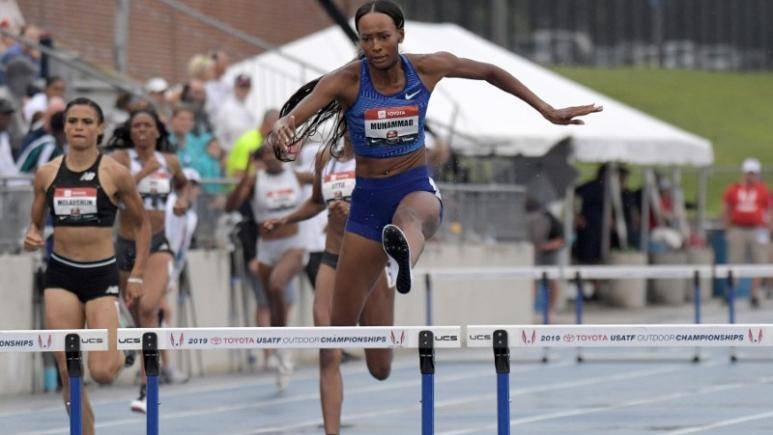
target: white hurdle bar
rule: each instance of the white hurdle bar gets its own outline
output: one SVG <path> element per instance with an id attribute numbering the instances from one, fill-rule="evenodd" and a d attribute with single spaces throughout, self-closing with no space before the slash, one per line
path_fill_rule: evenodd
<path id="1" fill-rule="evenodd" d="M 149 435 L 159 434 L 158 417 L 159 397 L 158 393 L 159 349 L 181 350 L 252 349 L 308 348 L 418 348 L 420 371 L 422 375 L 422 401 L 421 434 L 428 435 L 434 434 L 434 348 L 460 348 L 462 341 L 460 326 L 421 327 L 417 326 L 399 326 L 387 327 L 365 326 L 360 327 L 297 327 L 189 328 L 168 328 L 148 329 L 144 328 L 118 329 L 117 340 L 119 349 L 142 350 L 148 380 L 147 387 L 147 417 L 146 428 Z"/>
<path id="2" fill-rule="evenodd" d="M 547 294 L 547 279 L 562 279 L 574 281 L 577 289 L 576 324 L 582 324 L 583 307 L 582 302 L 582 290 L 583 280 L 592 279 L 693 279 L 695 316 L 695 323 L 701 323 L 700 306 L 700 278 L 727 279 L 728 284 L 726 298 L 728 302 L 728 323 L 735 323 L 735 283 L 738 278 L 773 277 L 773 265 L 735 264 L 709 265 L 681 264 L 676 265 L 612 266 L 528 266 L 506 267 L 457 267 L 451 268 L 441 267 L 419 268 L 414 270 L 415 275 L 424 274 L 427 289 L 426 300 L 426 325 L 432 325 L 432 278 L 449 279 L 464 277 L 473 277 L 477 279 L 492 279 L 504 277 L 523 278 L 542 281 L 542 293 Z M 547 324 L 547 303 L 543 315 L 544 323 Z"/>
<path id="3" fill-rule="evenodd" d="M 69 402 L 70 435 L 82 435 L 82 404 L 81 400 L 82 374 L 82 351 L 103 351 L 108 350 L 108 329 L 79 329 L 77 330 L 8 330 L 0 331 L 0 352 L 65 352 L 70 389 Z"/>
<path id="4" fill-rule="evenodd" d="M 465 329 L 466 347 L 489 347 L 493 349 L 495 366 L 497 377 L 497 407 L 498 435 L 510 435 L 509 383 L 510 363 L 509 348 L 580 347 L 724 347 L 731 346 L 760 348 L 773 346 L 773 324 L 702 324 L 672 324 L 666 325 L 471 325 Z"/>

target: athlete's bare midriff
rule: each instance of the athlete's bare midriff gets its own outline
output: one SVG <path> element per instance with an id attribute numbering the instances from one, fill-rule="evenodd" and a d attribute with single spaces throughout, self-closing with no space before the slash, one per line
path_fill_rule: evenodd
<path id="1" fill-rule="evenodd" d="M 57 227 L 54 232 L 54 252 L 71 260 L 85 262 L 102 260 L 114 256 L 114 247 L 112 238 L 113 230 L 111 227 Z"/>
<path id="2" fill-rule="evenodd" d="M 414 168 L 426 165 L 426 152 L 424 146 L 417 150 L 405 155 L 387 158 L 374 158 L 359 156 L 356 157 L 356 176 L 363 178 L 387 178 L 407 171 Z"/>
<path id="3" fill-rule="evenodd" d="M 128 240 L 134 240 L 135 234 L 130 217 L 122 212 L 118 212 L 118 221 L 119 223 L 117 233 L 121 238 Z M 147 215 L 151 226 L 151 236 L 165 230 L 165 212 L 157 210 L 146 210 Z"/>

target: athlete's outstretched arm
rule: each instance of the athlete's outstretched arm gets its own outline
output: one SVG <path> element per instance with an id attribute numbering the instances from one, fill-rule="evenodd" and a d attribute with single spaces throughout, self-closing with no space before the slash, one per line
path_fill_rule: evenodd
<path id="1" fill-rule="evenodd" d="M 305 122 L 321 109 L 328 105 L 331 101 L 340 100 L 346 88 L 357 83 L 358 78 L 350 64 L 336 70 L 321 77 L 312 91 L 301 101 L 288 114 L 277 120 L 272 129 L 272 134 L 277 142 L 275 144 L 285 150 L 291 145 L 294 139 L 295 127 Z"/>
<path id="2" fill-rule="evenodd" d="M 510 73 L 495 65 L 459 57 L 447 52 L 439 52 L 419 57 L 419 69 L 430 81 L 429 85 L 433 87 L 442 77 L 451 77 L 484 80 L 500 89 L 521 99 L 543 115 L 546 119 L 555 124 L 565 125 L 570 124 L 583 124 L 583 120 L 574 118 L 602 111 L 602 107 L 593 104 L 556 109 L 541 99 Z"/>

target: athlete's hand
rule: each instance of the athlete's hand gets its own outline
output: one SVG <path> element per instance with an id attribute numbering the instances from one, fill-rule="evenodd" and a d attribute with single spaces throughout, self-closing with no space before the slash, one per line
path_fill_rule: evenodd
<path id="1" fill-rule="evenodd" d="M 273 147 L 278 147 L 282 154 L 287 153 L 288 148 L 293 141 L 295 134 L 295 117 L 291 115 L 290 116 L 286 116 L 279 119 L 274 123 L 272 130 L 272 134 L 274 137 Z"/>
<path id="2" fill-rule="evenodd" d="M 580 125 L 585 124 L 583 120 L 574 118 L 603 111 L 603 106 L 597 106 L 594 104 L 590 104 L 591 105 L 576 106 L 558 109 L 552 109 L 542 114 L 546 119 L 555 124 L 562 125 Z"/>
<path id="3" fill-rule="evenodd" d="M 127 282 L 127 286 L 124 295 L 126 306 L 131 310 L 134 306 L 135 302 L 139 303 L 139 299 L 143 296 L 144 292 L 143 282 Z"/>
<path id="4" fill-rule="evenodd" d="M 187 199 L 179 197 L 178 197 L 175 202 L 174 206 L 173 207 L 173 213 L 177 216 L 181 216 L 185 214 L 188 209 L 189 204 L 188 203 Z"/>
<path id="5" fill-rule="evenodd" d="M 28 251 L 33 251 L 43 247 L 45 244 L 43 237 L 41 233 L 36 227 L 30 226 L 27 231 L 25 235 L 24 242 L 24 249 Z"/>
<path id="6" fill-rule="evenodd" d="M 330 216 L 340 220 L 345 221 L 349 214 L 350 205 L 348 202 L 341 200 L 335 200 L 330 203 L 329 209 L 329 214 Z"/>
<path id="7" fill-rule="evenodd" d="M 283 226 L 287 224 L 287 220 L 284 218 L 280 218 L 278 219 L 269 219 L 265 221 L 261 224 L 262 228 L 267 232 L 270 232 Z"/>

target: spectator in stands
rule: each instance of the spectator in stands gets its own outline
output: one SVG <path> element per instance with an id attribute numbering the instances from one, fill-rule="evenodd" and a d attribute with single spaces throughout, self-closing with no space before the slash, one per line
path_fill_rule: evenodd
<path id="1" fill-rule="evenodd" d="M 16 164 L 17 168 L 20 173 L 35 173 L 40 166 L 65 153 L 64 122 L 64 100 L 60 108 L 55 105 L 49 104 L 49 108 L 44 116 L 45 123 L 41 128 L 43 134 L 38 137 L 27 145 L 24 150 L 17 159 Z M 54 103 L 59 99 L 55 99 L 51 101 Z"/>
<path id="2" fill-rule="evenodd" d="M 220 145 L 216 137 L 210 136 L 207 144 L 204 149 L 205 152 L 200 155 L 198 159 L 194 161 L 192 168 L 196 170 L 202 178 L 209 179 L 218 179 L 223 177 L 223 163 L 225 154 Z M 203 191 L 209 194 L 218 194 L 223 192 L 221 185 L 213 184 L 204 184 Z"/>
<path id="3" fill-rule="evenodd" d="M 171 129 L 168 140 L 173 149 L 176 153 L 183 167 L 194 167 L 196 161 L 204 152 L 208 137 L 203 138 L 199 137 L 192 133 L 194 122 L 194 113 L 193 109 L 184 105 L 174 108 L 170 125 Z"/>
<path id="4" fill-rule="evenodd" d="M 209 117 L 206 110 L 206 94 L 203 81 L 197 79 L 193 79 L 184 85 L 180 98 L 181 103 L 189 106 L 192 110 L 194 115 L 193 134 L 200 137 L 211 134 L 213 130 Z"/>
<path id="5" fill-rule="evenodd" d="M 49 100 L 45 111 L 36 122 L 32 124 L 28 132 L 21 139 L 20 145 L 16 151 L 16 160 L 20 157 L 31 143 L 50 133 L 50 129 L 46 125 L 50 120 L 50 116 L 65 109 L 65 101 L 60 97 L 54 97 Z"/>
<path id="6" fill-rule="evenodd" d="M 23 60 L 34 72 L 33 78 L 37 78 L 41 71 L 40 60 L 41 56 L 39 51 L 16 40 L 13 44 L 0 55 L 0 66 L 5 67 L 0 69 L 0 83 L 5 84 L 6 82 L 4 71 L 10 64 L 16 61 Z M 30 24 L 22 27 L 19 35 L 30 42 L 39 43 L 42 32 L 39 27 Z"/>
<path id="7" fill-rule="evenodd" d="M 226 98 L 232 94 L 233 90 L 232 82 L 226 80 L 224 75 L 230 64 L 230 59 L 227 53 L 222 50 L 215 50 L 209 55 L 212 62 L 211 71 L 211 77 L 205 83 L 205 88 L 207 103 L 207 111 L 210 119 L 218 119 L 218 114 L 222 107 L 221 104 Z"/>
<path id="8" fill-rule="evenodd" d="M 560 221 L 535 198 L 529 196 L 526 201 L 527 220 L 530 240 L 533 245 L 534 253 L 534 264 L 538 266 L 559 266 L 559 252 L 565 245 L 564 231 Z M 551 278 L 548 282 L 548 300 L 544 302 L 548 304 L 548 323 L 553 323 L 557 303 L 560 293 L 560 287 L 558 281 Z"/>
<path id="9" fill-rule="evenodd" d="M 0 177 L 14 176 L 18 174 L 12 153 L 11 140 L 8 130 L 11 120 L 11 118 L 15 111 L 15 108 L 9 99 L 0 98 Z"/>
<path id="10" fill-rule="evenodd" d="M 768 262 L 767 253 L 769 238 L 769 196 L 767 186 L 760 180 L 761 164 L 756 158 L 748 158 L 742 163 L 743 178 L 741 182 L 735 183 L 727 188 L 723 198 L 724 202 L 723 219 L 728 246 L 730 263 L 742 263 L 751 262 L 757 264 Z M 759 278 L 753 278 L 750 299 L 751 306 L 755 309 L 759 307 L 761 295 Z"/>
<path id="11" fill-rule="evenodd" d="M 267 134 L 271 132 L 274 122 L 279 118 L 279 111 L 275 109 L 270 109 L 265 112 L 261 125 L 257 128 L 252 128 L 239 137 L 230 151 L 226 165 L 226 175 L 229 177 L 241 177 L 248 165 L 251 153 L 259 148 Z"/>
<path id="12" fill-rule="evenodd" d="M 580 211 L 575 220 L 576 224 L 577 238 L 574 248 L 577 261 L 583 264 L 595 264 L 601 261 L 601 255 L 603 216 L 605 194 L 606 176 L 608 165 L 603 163 L 598 169 L 595 178 L 577 187 L 575 193 L 581 201 Z"/>
<path id="13" fill-rule="evenodd" d="M 58 76 L 52 76 L 46 80 L 45 90 L 36 94 L 29 100 L 26 103 L 23 108 L 23 114 L 25 122 L 30 126 L 34 123 L 36 114 L 44 112 L 48 104 L 48 100 L 55 97 L 63 98 L 66 91 L 66 84 L 62 78 Z"/>
<path id="14" fill-rule="evenodd" d="M 167 126 L 172 115 L 172 108 L 166 96 L 169 86 L 167 81 L 160 77 L 156 77 L 149 79 L 145 86 L 145 89 L 150 98 L 150 103 L 164 124 Z"/>
<path id="15" fill-rule="evenodd" d="M 123 124 L 127 121 L 132 110 L 132 99 L 133 97 L 131 93 L 124 91 L 120 91 L 116 97 L 113 107 L 106 115 L 106 137 L 112 137 L 114 130 L 119 126 Z"/>
<path id="16" fill-rule="evenodd" d="M 240 74 L 235 77 L 233 92 L 228 94 L 224 100 L 213 100 L 223 102 L 218 111 L 215 120 L 215 132 L 222 148 L 228 153 L 232 148 L 237 139 L 244 133 L 255 126 L 258 122 L 257 118 L 247 105 L 247 99 L 252 88 L 250 76 L 244 74 Z M 208 93 L 207 99 L 212 102 Z"/>

